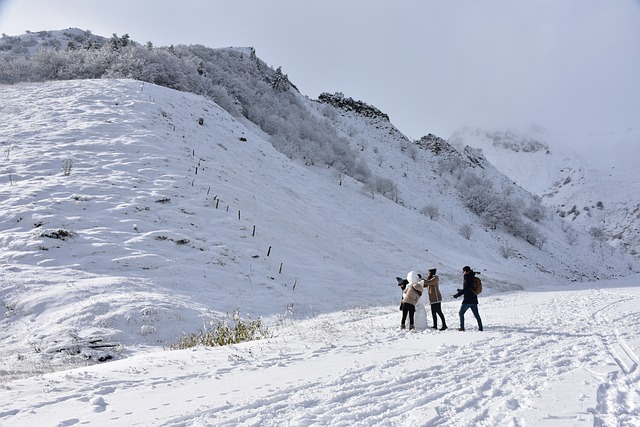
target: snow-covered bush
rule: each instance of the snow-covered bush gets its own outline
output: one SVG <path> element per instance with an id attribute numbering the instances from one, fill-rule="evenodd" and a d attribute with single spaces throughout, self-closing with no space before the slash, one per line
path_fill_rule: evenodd
<path id="1" fill-rule="evenodd" d="M 513 248 L 506 245 L 502 245 L 499 249 L 500 254 L 504 259 L 508 259 L 512 257 L 516 254 L 516 250 Z"/>
<path id="2" fill-rule="evenodd" d="M 437 205 L 429 204 L 422 208 L 420 212 L 424 215 L 429 217 L 429 218 L 433 220 L 439 216 L 439 209 Z"/>
<path id="3" fill-rule="evenodd" d="M 546 213 L 545 209 L 537 198 L 528 208 L 523 211 L 523 213 L 526 217 L 535 222 L 539 222 L 545 219 Z"/>
<path id="4" fill-rule="evenodd" d="M 364 181 L 363 190 L 364 191 L 371 194 L 373 198 L 375 194 L 379 194 L 395 202 L 399 202 L 399 191 L 397 185 L 391 179 L 378 176 L 374 176 L 369 178 Z"/>
<path id="5" fill-rule="evenodd" d="M 470 224 L 466 223 L 466 224 L 461 225 L 458 231 L 461 236 L 468 240 L 470 239 L 473 233 L 473 226 Z"/>

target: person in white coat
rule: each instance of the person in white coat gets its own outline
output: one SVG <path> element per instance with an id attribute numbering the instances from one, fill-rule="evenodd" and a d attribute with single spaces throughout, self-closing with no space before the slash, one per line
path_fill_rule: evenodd
<path id="1" fill-rule="evenodd" d="M 403 291 L 402 308 L 402 313 L 401 329 L 405 329 L 407 317 L 409 318 L 409 330 L 415 330 L 415 317 L 416 305 L 423 292 L 423 288 L 420 282 L 422 281 L 419 274 L 414 271 L 410 271 L 407 275 L 407 279 L 408 283 Z"/>

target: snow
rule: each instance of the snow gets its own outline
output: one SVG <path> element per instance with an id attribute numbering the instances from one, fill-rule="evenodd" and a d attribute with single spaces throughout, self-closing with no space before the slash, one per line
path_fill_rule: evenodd
<path id="1" fill-rule="evenodd" d="M 0 294 L 0 425 L 285 426 L 640 426 L 640 332 L 639 275 L 594 282 L 571 282 L 562 274 L 547 274 L 533 263 L 496 257 L 489 234 L 477 232 L 471 243 L 457 234 L 446 220 L 436 222 L 382 197 L 370 198 L 350 178 L 338 185 L 329 170 L 304 166 L 277 153 L 256 128 L 234 119 L 205 98 L 128 80 L 98 80 L 0 86 L 2 125 L 0 136 L 4 160 L 1 178 L 0 262 L 2 286 Z M 438 267 L 448 331 L 431 330 L 430 310 L 419 306 L 416 332 L 399 331 L 401 295 L 394 277 Z M 182 336 L 235 313 L 265 320 L 270 334 L 265 339 L 221 347 L 168 350 Z M 450 297 L 461 284 L 461 267 L 468 264 L 482 269 L 484 286 L 479 306 L 485 329 L 478 332 L 471 312 L 466 313 L 466 332 L 457 332 L 460 301 Z M 628 262 L 584 246 L 553 265 L 557 242 L 536 256 L 559 271 L 576 256 L 586 268 L 619 270 Z M 445 203 L 445 195 L 434 193 L 431 197 Z M 91 341 L 114 347 L 90 347 Z"/>
<path id="2" fill-rule="evenodd" d="M 184 426 L 226 425 L 248 426 L 313 425 L 370 425 L 591 426 L 635 426 L 640 425 L 638 353 L 640 338 L 638 331 L 640 290 L 637 279 L 599 284 L 597 288 L 574 287 L 557 290 L 542 287 L 533 291 L 481 298 L 480 308 L 487 330 L 477 332 L 470 317 L 467 332 L 422 330 L 414 333 L 398 331 L 399 312 L 388 306 L 346 310 L 290 324 L 279 329 L 273 338 L 225 347 L 160 352 L 82 368 L 34 376 L 2 384 L 2 403 L 0 414 L 4 425 L 161 425 Z M 444 311 L 450 325 L 455 327 L 458 302 L 446 301 Z"/>
<path id="3" fill-rule="evenodd" d="M 520 141 L 534 140 L 548 145 L 549 149 L 533 152 L 509 149 L 495 142 L 495 132 L 468 128 L 456 133 L 454 138 L 460 144 L 467 144 L 481 148 L 483 153 L 492 164 L 527 190 L 541 197 L 543 203 L 557 211 L 566 211 L 569 222 L 588 230 L 592 228 L 601 229 L 613 244 L 625 246 L 628 252 L 640 251 L 640 231 L 635 227 L 640 214 L 640 205 L 637 199 L 637 189 L 640 185 L 640 177 L 637 173 L 636 160 L 640 154 L 640 128 L 631 128 L 623 131 L 597 134 L 571 135 L 535 128 L 524 131 L 501 132 L 502 141 L 517 145 Z"/>

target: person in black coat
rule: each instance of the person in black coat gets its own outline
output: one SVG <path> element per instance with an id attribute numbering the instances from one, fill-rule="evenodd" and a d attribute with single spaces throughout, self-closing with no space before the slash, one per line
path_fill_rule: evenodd
<path id="1" fill-rule="evenodd" d="M 452 297 L 456 298 L 464 296 L 459 313 L 460 321 L 460 326 L 459 331 L 465 331 L 464 320 L 464 316 L 467 310 L 471 309 L 474 316 L 476 318 L 479 330 L 483 331 L 482 321 L 478 309 L 478 296 L 472 291 L 475 273 L 468 265 L 463 268 L 463 288 L 458 290 L 458 292 Z"/>

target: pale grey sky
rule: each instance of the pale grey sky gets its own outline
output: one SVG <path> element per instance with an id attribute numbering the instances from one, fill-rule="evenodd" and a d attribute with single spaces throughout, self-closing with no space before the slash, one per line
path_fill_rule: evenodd
<path id="1" fill-rule="evenodd" d="M 414 140 L 430 132 L 445 138 L 464 125 L 491 127 L 527 127 L 533 124 L 569 132 L 620 132 L 640 124 L 640 0 L 409 0 L 393 1 L 371 0 L 185 0 L 177 2 L 158 0 L 112 0 L 97 2 L 82 0 L 0 0 L 0 33 L 16 36 L 25 32 L 76 27 L 107 37 L 128 33 L 133 41 L 161 46 L 183 44 L 201 44 L 209 47 L 254 46 L 259 57 L 274 68 L 279 65 L 303 94 L 315 99 L 322 92 L 338 92 L 373 105 L 389 115 L 395 127 Z"/>

